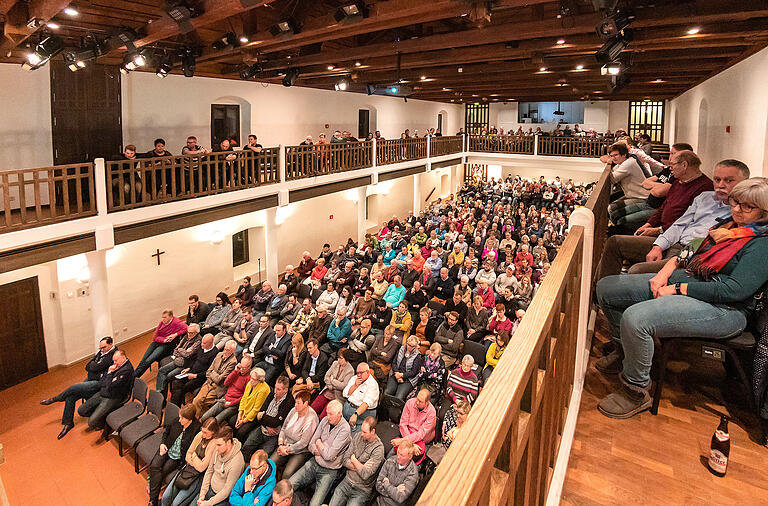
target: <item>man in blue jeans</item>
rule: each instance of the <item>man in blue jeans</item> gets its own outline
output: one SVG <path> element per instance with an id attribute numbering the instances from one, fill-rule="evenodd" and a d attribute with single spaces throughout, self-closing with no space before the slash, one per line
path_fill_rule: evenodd
<path id="1" fill-rule="evenodd" d="M 113 363 L 113 354 L 117 349 L 111 337 L 103 337 L 99 343 L 99 350 L 96 354 L 86 365 L 87 376 L 85 381 L 72 385 L 54 397 L 45 399 L 39 402 L 43 405 L 49 405 L 58 402 L 65 402 L 62 418 L 62 428 L 57 438 L 62 439 L 74 426 L 74 415 L 76 402 L 81 399 L 87 399 L 99 391 L 100 387 L 99 380 Z"/>
<path id="2" fill-rule="evenodd" d="M 91 430 L 97 430 L 104 429 L 107 416 L 124 403 L 131 393 L 134 384 L 135 372 L 133 366 L 126 356 L 124 350 L 116 350 L 113 355 L 113 363 L 102 376 L 99 382 L 99 391 L 88 398 L 78 409 L 78 414 L 83 417 L 89 417 L 88 424 Z M 105 440 L 108 434 L 104 434 Z"/>
<path id="3" fill-rule="evenodd" d="M 331 400 L 327 406 L 327 416 L 320 422 L 311 439 L 307 449 L 314 455 L 301 469 L 290 477 L 290 481 L 296 491 L 314 483 L 315 489 L 308 506 L 318 506 L 322 505 L 341 469 L 345 451 L 350 442 L 350 425 L 342 416 L 342 404 L 337 400 Z"/>

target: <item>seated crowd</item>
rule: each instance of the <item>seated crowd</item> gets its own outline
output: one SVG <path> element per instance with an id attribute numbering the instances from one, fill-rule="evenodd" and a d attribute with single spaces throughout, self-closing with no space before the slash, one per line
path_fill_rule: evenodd
<path id="1" fill-rule="evenodd" d="M 268 280 L 254 286 L 247 276 L 232 298 L 222 291 L 210 304 L 190 295 L 185 321 L 165 309 L 151 343 L 135 368 L 111 338 L 104 338 L 95 357 L 87 365 L 88 378 L 43 403 L 65 402 L 60 439 L 73 428 L 76 400 L 87 399 L 78 409 L 91 428 L 109 434 L 105 417 L 125 401 L 135 381 L 157 362 L 156 391 L 180 408 L 178 420 L 166 424 L 159 449 L 149 464 L 149 504 L 188 505 L 299 504 L 304 498 L 312 505 L 375 504 L 390 505 L 407 503 L 432 464 L 438 463 L 466 420 L 470 408 L 491 376 L 565 237 L 571 209 L 586 198 L 590 189 L 568 182 L 512 178 L 464 187 L 456 197 L 436 202 L 426 211 L 387 221 L 360 246 L 351 241 L 335 250 L 326 243 L 316 258 L 305 251 L 296 265 L 288 265 L 275 288 Z M 578 198 L 546 199 L 548 190 Z"/>
<path id="2" fill-rule="evenodd" d="M 768 178 L 750 177 L 750 169 L 740 160 L 726 159 L 715 164 L 711 179 L 701 171 L 701 160 L 687 143 L 673 144 L 667 165 L 648 157 L 629 137 L 623 137 L 610 147 L 605 159 L 615 187 L 609 208 L 611 238 L 606 241 L 596 275 L 596 300 L 608 324 L 612 338 L 595 364 L 596 370 L 605 375 L 619 375 L 618 389 L 599 402 L 599 411 L 611 418 L 628 418 L 651 407 L 651 372 L 656 344 L 671 338 L 727 339 L 738 336 L 745 330 L 755 311 L 757 300 L 763 297 L 768 277 Z M 764 399 L 765 392 L 757 392 L 758 397 Z"/>

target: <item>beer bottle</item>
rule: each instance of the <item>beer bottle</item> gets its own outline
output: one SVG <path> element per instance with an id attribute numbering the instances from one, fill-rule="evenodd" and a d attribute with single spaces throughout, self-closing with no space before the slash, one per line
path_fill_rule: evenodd
<path id="1" fill-rule="evenodd" d="M 720 424 L 712 437 L 708 465 L 713 474 L 721 477 L 725 475 L 728 463 L 730 450 L 730 437 L 728 431 L 728 421 L 726 416 L 721 416 Z"/>

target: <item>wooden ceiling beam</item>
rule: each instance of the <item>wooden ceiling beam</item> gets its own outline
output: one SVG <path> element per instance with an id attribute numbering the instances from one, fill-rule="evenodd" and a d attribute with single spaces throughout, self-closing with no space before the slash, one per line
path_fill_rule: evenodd
<path id="1" fill-rule="evenodd" d="M 4 25 L 5 38 L 0 43 L 0 56 L 6 57 L 10 55 L 11 51 L 37 31 L 37 29 L 28 27 L 26 23 L 29 19 L 36 18 L 40 20 L 44 23 L 48 21 L 70 4 L 72 0 L 31 0 L 26 4 L 27 14 L 27 19 L 14 23 L 7 20 Z M 20 6 L 16 4 L 16 9 Z"/>
<path id="2" fill-rule="evenodd" d="M 0 15 L 6 15 L 14 5 L 15 4 L 17 0 L 0 0 Z"/>

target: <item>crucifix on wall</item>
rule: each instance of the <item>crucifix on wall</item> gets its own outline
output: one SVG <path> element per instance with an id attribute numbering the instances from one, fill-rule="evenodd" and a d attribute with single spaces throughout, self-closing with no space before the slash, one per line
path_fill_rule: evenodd
<path id="1" fill-rule="evenodd" d="M 165 252 L 158 249 L 156 249 L 156 253 L 155 253 L 150 256 L 155 257 L 157 257 L 157 261 L 158 267 L 160 264 L 160 255 L 164 254 Z"/>

